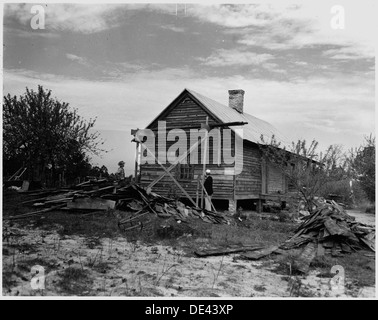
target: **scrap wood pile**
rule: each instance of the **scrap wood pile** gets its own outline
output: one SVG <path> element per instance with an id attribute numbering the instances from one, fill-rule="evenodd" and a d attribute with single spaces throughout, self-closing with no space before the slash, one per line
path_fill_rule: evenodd
<path id="1" fill-rule="evenodd" d="M 334 256 L 338 256 L 344 253 L 351 253 L 363 249 L 367 249 L 375 252 L 375 227 L 357 222 L 354 217 L 347 214 L 339 205 L 332 201 L 332 204 L 327 204 L 317 209 L 314 213 L 307 217 L 303 223 L 298 227 L 295 234 L 280 246 L 281 249 L 288 250 L 298 248 L 304 248 L 302 252 L 298 257 L 295 264 L 296 269 L 304 273 L 308 271 L 311 261 L 317 256 L 323 256 L 328 253 Z"/>
<path id="2" fill-rule="evenodd" d="M 318 246 L 318 253 L 321 255 L 327 252 L 331 252 L 334 256 L 341 252 L 348 253 L 366 248 L 375 251 L 375 228 L 371 226 L 364 224 L 355 221 L 355 218 L 347 214 L 340 206 L 334 202 L 331 204 L 327 204 L 321 207 L 312 214 L 304 219 L 304 222 L 297 228 L 296 233 L 280 247 L 284 249 L 290 249 L 300 247 L 310 242 L 317 242 Z"/>
<path id="3" fill-rule="evenodd" d="M 98 180 L 91 180 L 77 185 L 72 188 L 52 189 L 46 189 L 22 192 L 23 195 L 30 198 L 20 203 L 25 206 L 31 206 L 37 210 L 28 213 L 7 217 L 5 218 L 10 220 L 21 219 L 36 216 L 55 210 L 83 210 L 100 211 L 115 207 L 115 201 L 111 201 L 104 199 L 99 196 L 105 192 L 110 192 L 114 189 L 114 185 L 110 186 L 106 179 L 102 179 Z"/>
<path id="4" fill-rule="evenodd" d="M 202 256 L 223 255 L 238 252 L 240 252 L 240 258 L 250 260 L 257 260 L 273 254 L 279 254 L 286 255 L 293 249 L 303 249 L 296 257 L 294 263 L 291 267 L 295 270 L 303 273 L 307 273 L 309 269 L 311 261 L 317 256 L 323 256 L 327 254 L 334 256 L 338 256 L 344 253 L 349 253 L 363 249 L 371 250 L 375 252 L 375 227 L 357 222 L 354 217 L 349 215 L 336 203 L 333 201 L 330 203 L 325 203 L 312 214 L 303 218 L 304 222 L 297 228 L 296 233 L 282 244 L 263 247 L 245 247 L 241 246 L 236 250 L 223 249 L 211 250 L 206 250 L 202 252 L 194 252 L 198 256 Z"/>
<path id="5" fill-rule="evenodd" d="M 132 218 L 135 220 L 143 214 L 150 213 L 162 218 L 167 218 L 172 217 L 178 221 L 185 221 L 189 218 L 199 218 L 208 223 L 221 224 L 230 224 L 231 219 L 219 213 L 205 210 L 191 206 L 187 206 L 177 200 L 165 197 L 153 192 L 148 193 L 142 188 L 135 184 L 131 184 L 123 187 L 110 183 L 105 179 L 92 180 L 81 183 L 69 189 L 48 189 L 23 193 L 31 199 L 22 202 L 23 205 L 31 206 L 40 209 L 29 213 L 8 217 L 8 219 L 20 219 L 43 214 L 55 210 L 95 212 L 111 209 L 116 209 L 122 211 L 132 212 Z M 119 221 L 119 226 L 130 221 L 130 216 Z"/>
<path id="6" fill-rule="evenodd" d="M 152 192 L 147 193 L 144 189 L 135 184 L 128 187 L 119 192 L 123 194 L 123 199 L 118 199 L 118 209 L 130 211 L 130 210 L 135 211 L 133 215 L 120 220 L 118 225 L 122 225 L 131 221 L 129 219 L 137 219 L 137 217 L 147 213 L 152 213 L 161 218 L 168 218 L 172 217 L 179 222 L 184 222 L 191 218 L 198 218 L 208 223 L 221 224 L 230 224 L 231 220 L 230 218 L 216 212 L 204 210 L 191 206 L 187 206 L 183 203 L 181 201 L 170 198 L 164 197 L 156 193 Z"/>

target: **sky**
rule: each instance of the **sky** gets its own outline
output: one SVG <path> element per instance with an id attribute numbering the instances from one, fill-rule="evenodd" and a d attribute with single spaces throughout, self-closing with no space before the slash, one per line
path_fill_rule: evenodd
<path id="1" fill-rule="evenodd" d="M 131 143 L 131 129 L 144 128 L 187 87 L 224 104 L 228 105 L 228 89 L 241 89 L 245 90 L 244 111 L 271 123 L 292 141 L 302 139 L 319 141 L 320 149 L 335 144 L 343 145 L 345 150 L 361 145 L 365 136 L 375 132 L 375 62 L 376 0 L 356 1 L 303 1 L 291 2 L 279 1 L 246 3 L 242 5 L 211 2 L 200 4 L 166 3 L 65 4 L 43 3 L 45 22 L 44 29 L 33 29 L 31 22 L 36 13 L 31 13 L 32 4 L 5 4 L 3 8 L 3 94 L 22 95 L 27 88 L 36 90 L 38 85 L 50 90 L 57 99 L 69 103 L 85 119 L 97 118 L 95 127 L 105 141 L 107 152 L 100 158 L 92 155 L 93 165 L 106 165 L 110 172 L 116 172 L 118 160 L 125 160 L 126 174 L 132 174 L 134 169 L 135 144 Z"/>

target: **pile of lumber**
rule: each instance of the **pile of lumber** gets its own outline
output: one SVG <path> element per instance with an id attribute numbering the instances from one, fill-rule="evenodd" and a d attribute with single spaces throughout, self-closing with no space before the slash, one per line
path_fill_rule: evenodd
<path id="1" fill-rule="evenodd" d="M 320 205 L 315 212 L 308 216 L 303 218 L 303 223 L 296 229 L 295 234 L 279 246 L 271 246 L 252 252 L 246 252 L 241 254 L 241 258 L 252 260 L 257 260 L 272 254 L 287 254 L 289 250 L 298 249 L 303 249 L 296 257 L 292 268 L 297 271 L 304 273 L 308 272 L 312 260 L 316 257 L 327 255 L 338 256 L 347 253 L 351 253 L 362 249 L 375 251 L 375 227 L 361 223 L 355 221 L 355 218 L 347 214 L 343 208 L 333 201 Z"/>
<path id="2" fill-rule="evenodd" d="M 302 246 L 310 242 L 318 243 L 317 250 L 320 255 L 330 251 L 334 256 L 340 253 L 349 253 L 366 248 L 375 251 L 375 227 L 357 222 L 354 217 L 347 214 L 342 207 L 334 202 L 326 205 L 319 208 L 312 214 L 305 218 L 303 223 L 297 228 L 296 233 L 283 244 L 281 248 L 286 249 L 290 249 Z"/>
<path id="3" fill-rule="evenodd" d="M 309 216 L 305 218 L 303 223 L 297 228 L 296 233 L 282 244 L 280 248 L 286 250 L 298 248 L 303 248 L 302 252 L 297 258 L 295 268 L 304 273 L 308 271 L 310 263 L 315 257 L 330 254 L 335 257 L 347 253 L 351 253 L 362 249 L 375 251 L 375 227 L 357 222 L 354 217 L 347 214 L 341 206 L 333 201 L 330 204 L 326 203 Z"/>
<path id="4" fill-rule="evenodd" d="M 137 185 L 133 184 L 119 191 L 117 194 L 123 194 L 123 198 L 118 200 L 118 209 L 129 211 L 131 210 L 138 211 L 133 215 L 135 216 L 143 214 L 147 212 L 153 213 L 159 217 L 164 218 L 168 218 L 172 217 L 179 221 L 186 221 L 190 218 L 199 218 L 208 223 L 221 224 L 230 224 L 231 218 L 216 212 L 205 210 L 191 206 L 186 205 L 177 199 L 173 199 L 161 196 L 159 194 L 152 192 L 147 193 L 145 190 Z M 120 225 L 129 221 L 127 217 L 118 222 Z"/>
<path id="5" fill-rule="evenodd" d="M 36 207 L 38 210 L 26 214 L 8 217 L 10 219 L 17 219 L 26 218 L 36 215 L 40 215 L 53 210 L 84 211 L 88 212 L 88 210 L 97 212 L 102 210 L 115 209 L 123 211 L 132 212 L 134 217 L 141 214 L 148 212 L 152 213 L 162 218 L 167 218 L 172 217 L 179 221 L 186 221 L 189 217 L 193 217 L 201 219 L 206 222 L 217 224 L 230 224 L 230 218 L 216 212 L 204 210 L 191 206 L 187 206 L 177 200 L 161 196 L 153 192 L 148 193 L 142 188 L 136 184 L 132 184 L 125 186 L 120 186 L 104 179 L 100 180 L 91 180 L 77 185 L 69 189 L 52 189 L 29 192 L 25 195 L 30 198 L 21 204 Z M 120 221 L 121 225 L 125 221 Z"/>

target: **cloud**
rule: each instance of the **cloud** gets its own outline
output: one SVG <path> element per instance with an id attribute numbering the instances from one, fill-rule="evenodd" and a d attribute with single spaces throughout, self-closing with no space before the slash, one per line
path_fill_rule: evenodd
<path id="1" fill-rule="evenodd" d="M 309 64 L 307 62 L 303 61 L 294 61 L 294 64 L 300 66 L 306 66 Z"/>
<path id="2" fill-rule="evenodd" d="M 166 25 L 162 25 L 161 28 L 164 29 L 169 30 L 175 32 L 181 33 L 185 32 L 185 29 L 181 27 L 178 27 L 172 24 L 168 24 Z"/>
<path id="3" fill-rule="evenodd" d="M 274 58 L 271 54 L 259 54 L 252 52 L 245 51 L 241 51 L 236 49 L 224 50 L 226 49 L 220 49 L 207 58 L 201 58 L 202 64 L 209 66 L 219 67 L 228 66 L 233 66 L 238 65 L 236 66 L 251 65 L 261 65 L 265 62 Z"/>
<path id="4" fill-rule="evenodd" d="M 187 11 L 193 16 L 201 20 L 221 26 L 224 33 L 236 36 L 239 44 L 250 46 L 255 46 L 275 51 L 309 48 L 316 46 L 335 45 L 353 50 L 356 56 L 363 58 L 373 58 L 375 38 L 373 23 L 376 21 L 373 8 L 375 4 L 364 5 L 350 1 L 340 1 L 345 8 L 345 29 L 333 29 L 330 22 L 333 16 L 331 12 L 332 5 L 327 1 L 318 1 L 313 3 L 306 2 L 299 5 L 289 5 L 285 3 L 265 4 L 223 5 L 194 5 Z"/>
<path id="5" fill-rule="evenodd" d="M 339 2 L 345 7 L 345 29 L 341 30 L 332 29 L 330 25 L 332 4 L 327 1 L 306 2 L 299 5 L 289 5 L 285 3 L 263 4 L 244 4 L 240 5 L 230 4 L 191 4 L 185 5 L 185 16 L 197 19 L 203 22 L 214 24 L 221 27 L 220 31 L 237 36 L 237 42 L 242 45 L 255 46 L 275 51 L 306 48 L 325 45 L 337 45 L 341 48 L 348 47 L 355 51 L 357 56 L 364 58 L 374 58 L 374 52 L 373 47 L 375 36 L 374 32 L 375 28 L 374 3 L 362 4 L 344 0 Z M 164 14 L 176 15 L 176 10 L 183 11 L 182 5 L 169 4 L 49 4 L 45 7 L 46 17 L 46 34 L 58 31 L 86 33 L 93 33 L 113 28 L 126 23 L 128 15 L 133 12 L 142 10 Z M 4 9 L 4 18 L 14 18 L 26 26 L 30 23 L 32 15 L 30 11 L 32 4 L 5 4 Z M 181 33 L 185 29 L 168 23 L 161 28 Z M 349 58 L 353 56 L 340 53 L 340 55 L 335 54 L 336 58 Z"/>
<path id="6" fill-rule="evenodd" d="M 51 89 L 53 96 L 77 108 L 80 115 L 87 119 L 97 117 L 96 130 L 116 130 L 123 132 L 121 141 L 116 146 L 113 140 L 108 143 L 114 151 L 98 163 L 104 164 L 110 168 L 116 163 L 114 159 L 128 159 L 129 171 L 133 170 L 133 157 L 135 146 L 129 141 L 131 129 L 144 127 L 167 106 L 171 103 L 184 88 L 192 89 L 226 105 L 228 104 L 228 90 L 238 88 L 245 89 L 244 104 L 245 112 L 270 122 L 292 140 L 303 138 L 311 141 L 314 137 L 323 148 L 333 143 L 343 144 L 348 148 L 358 146 L 364 135 L 375 131 L 374 73 L 346 77 L 342 74 L 333 74 L 332 81 L 327 77 L 313 77 L 292 82 L 281 82 L 264 79 L 257 79 L 252 75 L 237 75 L 225 77 L 211 76 L 206 77 L 186 68 L 181 69 L 173 68 L 150 70 L 146 68 L 137 73 L 125 74 L 118 74 L 106 80 L 91 81 L 86 79 L 67 77 L 18 69 L 4 69 L 4 94 L 19 95 L 25 93 L 25 87 L 36 89 L 39 84 L 47 89 Z M 80 61 L 80 57 L 71 54 L 71 59 Z"/>
<path id="7" fill-rule="evenodd" d="M 340 60 L 356 60 L 366 58 L 368 59 L 374 57 L 375 53 L 374 47 L 367 48 L 366 47 L 364 51 L 363 48 L 360 48 L 356 46 L 354 47 L 340 47 L 340 48 L 323 51 L 323 56 L 333 59 Z"/>
<path id="8" fill-rule="evenodd" d="M 231 28 L 238 28 L 252 26 L 264 26 L 277 17 L 278 13 L 272 11 L 270 5 L 260 5 L 256 4 L 244 5 L 238 5 L 228 4 L 216 5 L 193 5 L 187 8 L 187 12 L 191 15 L 205 21 Z"/>
<path id="9" fill-rule="evenodd" d="M 159 70 L 144 70 L 134 74 L 102 81 L 91 81 L 83 79 L 62 77 L 46 74 L 40 74 L 26 70 L 4 70 L 4 93 L 20 94 L 24 92 L 26 86 L 36 87 L 39 83 L 53 90 L 53 94 L 77 107 L 87 117 L 98 117 L 98 125 L 100 129 L 124 130 L 128 126 L 144 126 L 165 107 L 186 87 L 199 92 L 227 105 L 229 89 L 238 88 L 245 89 L 245 111 L 269 122 L 290 132 L 296 126 L 315 125 L 327 132 L 331 129 L 341 132 L 352 130 L 354 135 L 374 129 L 374 73 L 367 75 L 353 75 L 349 77 L 335 74 L 331 82 L 328 77 L 315 77 L 294 82 L 279 82 L 271 80 L 257 79 L 251 76 L 209 77 L 202 77 L 189 69 L 168 68 Z M 332 123 L 328 121 L 320 121 L 320 119 L 332 119 Z"/>
<path id="10" fill-rule="evenodd" d="M 265 53 L 258 54 L 254 52 L 236 49 L 219 49 L 213 54 L 206 58 L 198 58 L 202 65 L 210 67 L 235 67 L 252 66 L 254 71 L 263 70 L 279 74 L 286 74 L 286 70 L 283 70 L 277 63 L 269 62 L 275 58 L 273 55 Z"/>
<path id="11" fill-rule="evenodd" d="M 47 31 L 42 29 L 27 31 L 9 27 L 4 24 L 4 35 L 8 35 L 11 37 L 15 37 L 30 38 L 39 37 L 46 38 L 46 40 L 60 39 L 60 35 L 56 33 L 50 32 Z"/>
<path id="12" fill-rule="evenodd" d="M 94 33 L 117 27 L 123 24 L 127 23 L 127 18 L 136 11 L 143 10 L 153 12 L 158 12 L 166 14 L 175 14 L 176 4 L 159 4 L 137 3 L 121 3 L 103 4 L 93 3 L 89 4 L 85 3 L 49 3 L 44 5 L 46 30 L 57 32 L 71 32 L 87 34 Z M 25 26 L 30 26 L 30 22 L 33 16 L 31 12 L 32 4 L 23 4 L 12 3 L 4 5 L 4 19 L 13 18 Z M 182 28 L 167 24 L 166 28 L 176 32 L 183 32 Z"/>
<path id="13" fill-rule="evenodd" d="M 121 21 L 116 18 L 117 11 L 126 7 L 121 5 L 90 4 L 52 4 L 44 5 L 45 15 L 45 26 L 46 30 L 53 31 L 78 32 L 81 33 L 92 33 L 102 31 L 117 26 Z M 9 18 L 15 18 L 21 23 L 26 26 L 30 24 L 31 19 L 33 15 L 31 12 L 32 4 L 6 4 L 4 8 L 4 17 Z"/>
<path id="14" fill-rule="evenodd" d="M 67 52 L 66 57 L 66 58 L 70 60 L 78 63 L 85 66 L 90 67 L 92 65 L 87 58 L 85 58 L 72 54 L 68 54 Z"/>

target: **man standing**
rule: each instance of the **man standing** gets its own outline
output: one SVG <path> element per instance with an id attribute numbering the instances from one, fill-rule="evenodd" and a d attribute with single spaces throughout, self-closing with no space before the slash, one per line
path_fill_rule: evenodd
<path id="1" fill-rule="evenodd" d="M 207 168 L 205 175 L 204 187 L 206 191 L 205 196 L 205 209 L 209 211 L 211 211 L 212 210 L 211 205 L 211 197 L 213 194 L 213 179 L 211 175 L 211 171 L 208 169 Z"/>

